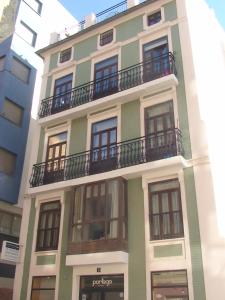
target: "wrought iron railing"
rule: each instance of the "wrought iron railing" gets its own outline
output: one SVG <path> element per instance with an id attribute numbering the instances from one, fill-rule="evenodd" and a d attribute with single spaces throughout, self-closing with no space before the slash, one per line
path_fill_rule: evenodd
<path id="1" fill-rule="evenodd" d="M 53 96 L 42 100 L 39 113 L 39 117 L 41 118 L 66 110 L 70 109 L 115 93 L 117 93 L 145 83 L 170 74 L 176 73 L 175 62 L 174 55 L 170 52 L 169 52 L 150 60 L 147 60 L 124 69 L 98 80 L 92 81 L 74 88 L 71 90 L 56 96 Z"/>
<path id="2" fill-rule="evenodd" d="M 164 131 L 111 145 L 68 156 L 64 158 L 48 162 L 36 164 L 33 167 L 30 183 L 31 187 L 35 187 L 55 182 L 64 181 L 72 179 L 100 173 L 123 168 L 161 159 L 165 159 L 171 157 L 179 155 L 183 155 L 182 140 L 181 131 L 175 128 Z"/>
<path id="3" fill-rule="evenodd" d="M 127 10 L 127 1 L 125 0 L 103 11 L 96 14 L 96 23 L 99 23 L 111 17 Z"/>

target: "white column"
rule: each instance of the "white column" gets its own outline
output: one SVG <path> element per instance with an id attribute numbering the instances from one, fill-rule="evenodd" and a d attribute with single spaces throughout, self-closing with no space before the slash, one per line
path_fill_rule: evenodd
<path id="1" fill-rule="evenodd" d="M 127 0 L 127 7 L 128 9 L 134 6 L 139 4 L 139 0 Z"/>
<path id="2" fill-rule="evenodd" d="M 94 13 L 90 13 L 92 14 L 85 16 L 85 28 L 89 27 L 95 24 L 96 22 L 96 15 Z"/>

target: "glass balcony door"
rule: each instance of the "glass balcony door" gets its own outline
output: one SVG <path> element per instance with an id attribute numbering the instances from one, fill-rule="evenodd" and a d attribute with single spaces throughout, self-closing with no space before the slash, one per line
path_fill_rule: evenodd
<path id="1" fill-rule="evenodd" d="M 58 79 L 55 81 L 54 94 L 51 113 L 54 114 L 69 108 L 70 106 L 71 97 L 72 81 L 73 74 L 70 74 L 68 75 Z"/>
<path id="2" fill-rule="evenodd" d="M 168 157 L 175 156 L 176 154 L 176 137 L 174 128 L 175 128 L 174 120 L 173 105 L 172 100 L 164 103 L 156 105 L 150 107 L 145 110 L 145 117 L 146 139 L 146 153 L 147 161 L 152 161 Z"/>
<path id="3" fill-rule="evenodd" d="M 114 93 L 117 92 L 118 88 L 118 73 L 117 75 L 118 67 L 118 60 L 117 55 L 113 57 L 105 60 L 96 64 L 95 66 L 95 70 L 94 81 L 95 81 L 94 88 L 94 94 L 93 98 L 95 99 L 103 97 Z"/>
<path id="4" fill-rule="evenodd" d="M 95 123 L 92 125 L 91 148 L 91 153 L 90 172 L 91 174 L 111 170 L 115 168 L 117 161 L 117 152 L 116 148 L 117 138 L 117 118 L 113 118 Z"/>
<path id="5" fill-rule="evenodd" d="M 168 74 L 170 74 L 170 65 L 168 51 L 169 51 L 167 37 L 163 37 L 165 38 L 162 38 L 144 45 L 143 48 L 143 58 L 144 62 L 143 69 L 143 76 L 144 82 L 146 82 L 159 78 Z"/>

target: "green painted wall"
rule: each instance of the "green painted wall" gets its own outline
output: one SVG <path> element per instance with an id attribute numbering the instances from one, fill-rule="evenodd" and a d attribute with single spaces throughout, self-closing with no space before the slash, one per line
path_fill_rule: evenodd
<path id="1" fill-rule="evenodd" d="M 91 60 L 90 60 L 83 63 L 77 65 L 76 70 L 75 82 L 75 86 L 79 86 L 80 85 L 88 82 L 91 81 Z"/>
<path id="2" fill-rule="evenodd" d="M 134 101 L 127 103 L 123 104 L 121 107 L 121 141 L 129 140 L 130 139 L 140 137 L 140 104 L 139 100 L 134 100 Z"/>
<path id="3" fill-rule="evenodd" d="M 116 40 L 117 42 L 122 41 L 124 41 L 130 38 L 135 37 L 139 32 L 143 31 L 143 17 L 142 15 L 116 26 Z"/>
<path id="4" fill-rule="evenodd" d="M 121 67 L 122 69 L 133 65 L 139 63 L 139 41 L 134 41 L 136 42 L 133 42 L 121 47 Z"/>
<path id="5" fill-rule="evenodd" d="M 169 3 L 165 5 L 164 4 L 164 9 L 165 21 L 172 21 L 177 19 L 177 12 L 176 5 L 176 1 L 173 1 Z"/>
<path id="6" fill-rule="evenodd" d="M 85 117 L 81 117 L 83 118 L 76 119 L 72 121 L 71 130 L 70 145 L 69 154 L 73 154 L 78 153 L 84 151 L 86 151 L 86 147 L 87 129 L 87 118 Z"/>
<path id="7" fill-rule="evenodd" d="M 58 52 L 56 53 L 55 53 L 50 56 L 49 71 L 49 72 L 55 68 L 57 67 L 58 59 L 58 54 L 59 56 Z"/>
<path id="8" fill-rule="evenodd" d="M 51 93 L 52 80 L 52 76 L 50 76 L 47 78 L 47 82 L 45 96 L 46 98 L 52 96 Z"/>
<path id="9" fill-rule="evenodd" d="M 79 60 L 83 58 L 87 57 L 94 52 L 97 51 L 97 40 L 98 36 L 96 35 L 95 35 L 79 43 L 74 46 L 75 49 L 74 50 L 75 56 L 74 54 L 75 60 Z"/>
<path id="10" fill-rule="evenodd" d="M 185 185 L 186 199 L 187 211 L 189 231 L 190 245 L 191 254 L 192 268 L 193 283 L 194 295 L 195 300 L 206 300 L 205 288 L 202 257 L 201 242 L 199 226 L 198 212 L 196 192 L 195 183 L 194 172 L 192 167 L 184 170 L 184 177 Z"/>
<path id="11" fill-rule="evenodd" d="M 181 52 L 181 48 L 179 34 L 179 30 L 178 25 L 176 25 L 171 28 L 173 50 L 175 54 L 175 59 L 177 72 L 177 76 L 179 83 L 177 90 L 178 108 L 179 120 L 180 128 L 182 132 L 183 142 L 184 149 L 186 158 L 189 159 L 192 157 L 191 148 L 188 117 L 187 109 L 186 90 L 185 92 L 184 76 L 182 58 Z M 175 119 L 175 125 L 176 123 L 177 119 L 176 121 Z"/>
<path id="12" fill-rule="evenodd" d="M 42 161 L 43 152 L 44 146 L 45 132 L 43 127 L 41 127 L 40 134 L 39 143 L 38 154 L 37 159 L 37 163 L 41 163 Z"/>
<path id="13" fill-rule="evenodd" d="M 26 245 L 24 261 L 22 280 L 22 285 L 20 293 L 20 300 L 25 300 L 27 295 L 27 293 L 29 274 L 30 269 L 31 255 L 32 247 L 34 230 L 35 216 L 36 211 L 35 208 L 35 199 L 33 199 L 29 201 L 31 201 L 31 205 L 29 219 L 28 233 L 27 234 Z"/>
<path id="14" fill-rule="evenodd" d="M 54 265 L 56 260 L 56 255 L 47 255 L 43 256 L 37 256 L 37 259 L 36 264 L 39 265 Z"/>
<path id="15" fill-rule="evenodd" d="M 168 257 L 178 256 L 182 256 L 182 244 L 176 244 L 174 245 L 156 246 L 153 247 L 154 255 L 155 258 Z"/>
<path id="16" fill-rule="evenodd" d="M 144 197 L 142 187 L 142 181 L 140 177 L 136 179 L 130 180 L 128 182 L 128 240 L 129 262 L 128 269 L 129 273 L 128 276 L 129 284 L 128 282 L 129 290 L 129 300 L 146 300 L 146 272 L 145 249 L 145 235 L 144 212 Z"/>
<path id="17" fill-rule="evenodd" d="M 66 266 L 66 257 L 67 253 L 68 237 L 69 224 L 70 210 L 70 204 L 71 194 L 70 192 L 66 192 L 65 199 L 65 205 L 63 223 L 62 241 L 60 253 L 61 253 L 60 262 L 59 284 L 59 290 L 58 299 L 72 299 L 72 294 L 73 274 L 73 268 L 68 266 Z"/>

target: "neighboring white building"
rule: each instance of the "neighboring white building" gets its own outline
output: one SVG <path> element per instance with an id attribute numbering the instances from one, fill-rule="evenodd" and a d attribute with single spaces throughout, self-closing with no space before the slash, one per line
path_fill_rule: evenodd
<path id="1" fill-rule="evenodd" d="M 26 188 L 21 236 L 21 260 L 18 264 L 14 300 L 33 300 L 42 291 L 41 286 L 46 288 L 39 300 L 47 296 L 51 299 L 84 300 L 159 300 L 175 299 L 189 300 L 224 300 L 225 290 L 225 231 L 224 212 L 225 142 L 223 138 L 225 85 L 225 34 L 212 12 L 203 0 L 151 0 L 145 1 L 127 0 L 101 14 L 91 14 L 80 24 L 81 30 L 38 51 L 44 60 L 44 72 L 40 95 L 39 117 L 34 133 L 35 137 L 29 168 L 31 176 Z"/>
<path id="2" fill-rule="evenodd" d="M 29 126 L 32 127 L 38 111 L 38 102 L 40 95 L 41 77 L 43 73 L 43 61 L 36 53 L 37 50 L 48 45 L 50 40 L 50 33 L 62 30 L 68 25 L 76 25 L 78 21 L 56 0 L 1 0 L 0 6 L 0 255 L 3 241 L 18 242 L 20 227 L 24 194 L 24 184 L 28 171 L 27 167 L 31 138 L 27 144 Z M 0 298 L 10 296 L 13 286 L 13 278 L 15 274 L 15 263 L 2 259 L 1 254 L 0 257 Z M 30 136 L 34 137 L 30 130 Z M 27 151 L 27 155 L 25 159 L 25 151 Z M 23 171 L 23 180 L 21 180 L 22 176 Z"/>

